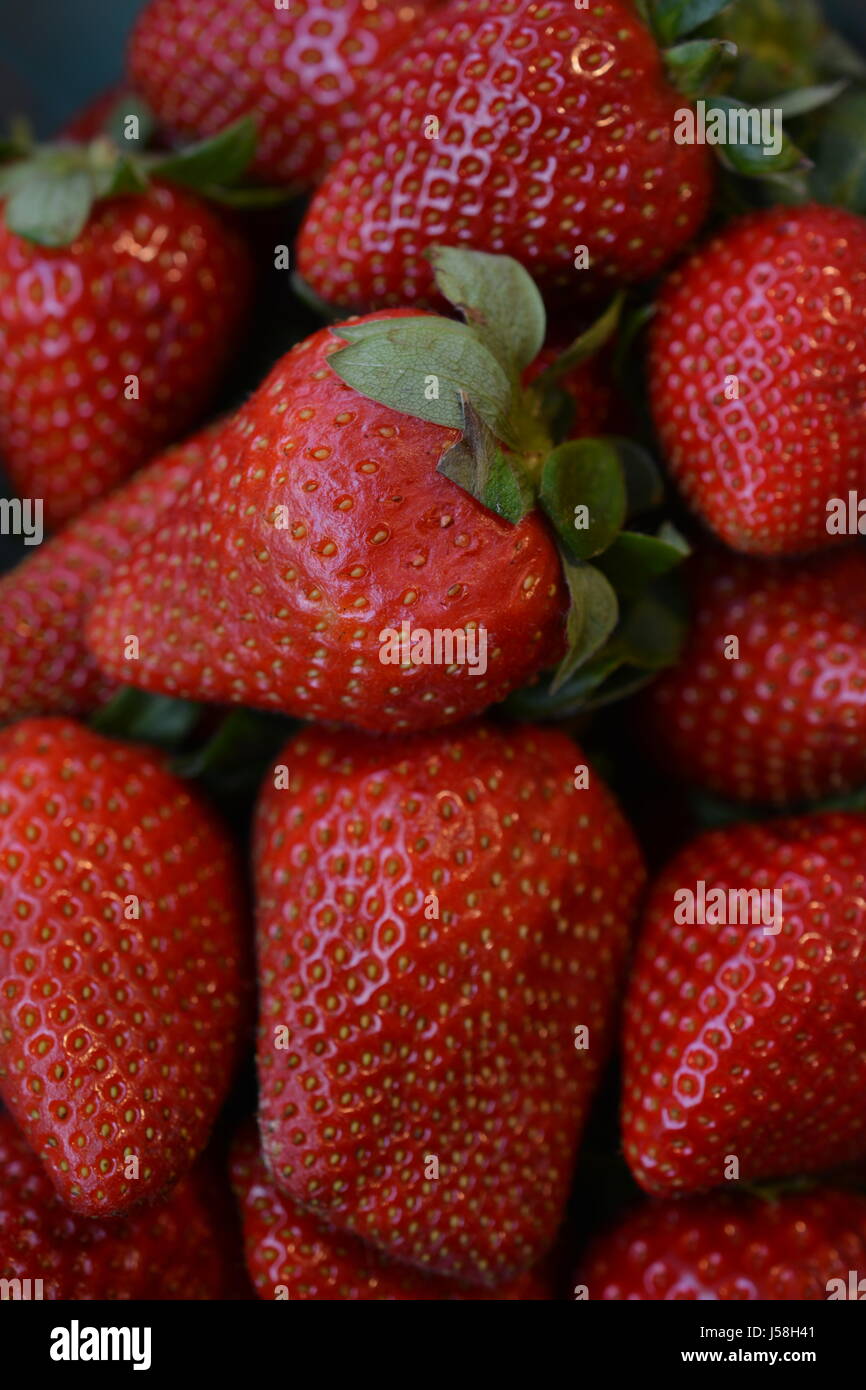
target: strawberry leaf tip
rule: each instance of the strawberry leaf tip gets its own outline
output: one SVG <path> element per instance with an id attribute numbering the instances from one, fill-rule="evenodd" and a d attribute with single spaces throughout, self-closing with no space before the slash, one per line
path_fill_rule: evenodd
<path id="1" fill-rule="evenodd" d="M 534 360 L 543 346 L 546 323 L 543 300 L 532 278 L 520 263 L 512 258 L 446 246 L 435 246 L 426 253 L 434 268 L 437 287 L 442 294 L 461 314 L 478 339 L 490 350 L 507 373 L 516 374 Z"/>
<path id="2" fill-rule="evenodd" d="M 567 650 L 550 684 L 550 694 L 555 696 L 572 676 L 604 645 L 616 626 L 619 614 L 618 598 L 615 591 L 603 573 L 591 564 L 575 562 L 564 556 L 564 571 L 570 599 L 566 628 Z"/>
<path id="3" fill-rule="evenodd" d="M 645 10 L 652 29 L 659 43 L 664 46 L 672 44 L 712 19 L 731 4 L 733 0 L 646 0 Z"/>
<path id="4" fill-rule="evenodd" d="M 107 704 L 90 719 L 90 727 L 97 732 L 113 737 L 151 744 L 168 751 L 178 749 L 195 727 L 201 715 L 202 707 L 197 703 L 168 696 L 152 694 L 132 687 L 123 687 Z"/>
<path id="5" fill-rule="evenodd" d="M 544 464 L 539 489 L 539 502 L 553 525 L 562 546 L 571 559 L 579 561 L 587 560 L 607 549 L 623 526 L 626 515 L 627 494 L 623 467 L 615 444 L 605 439 L 582 439 L 564 443 L 550 453 Z"/>

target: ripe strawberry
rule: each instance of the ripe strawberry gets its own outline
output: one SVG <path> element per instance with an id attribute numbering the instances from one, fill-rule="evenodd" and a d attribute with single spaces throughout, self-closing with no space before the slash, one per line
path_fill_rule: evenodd
<path id="1" fill-rule="evenodd" d="M 116 565 L 126 556 L 135 540 L 154 526 L 158 518 L 172 507 L 205 454 L 210 431 L 205 431 L 165 452 L 109 497 L 97 502 L 0 579 L 0 721 L 36 714 L 49 713 L 87 714 L 102 704 L 116 691 L 116 684 L 100 672 L 84 641 L 84 614 Z"/>
<path id="2" fill-rule="evenodd" d="M 243 115 L 254 114 L 259 127 L 259 147 L 254 167 L 271 182 L 299 185 L 317 181 L 364 119 L 369 90 L 383 65 L 414 31 L 427 4 L 421 0 L 293 0 L 290 6 L 275 7 L 273 0 L 150 0 L 139 16 L 129 45 L 128 70 L 133 82 L 166 128 L 184 139 L 217 133 Z"/>
<path id="3" fill-rule="evenodd" d="M 54 529 L 122 481 L 143 462 L 192 426 L 210 400 L 233 350 L 250 297 L 251 269 L 245 245 L 224 220 L 196 197 L 164 185 L 153 185 L 146 192 L 100 204 L 71 246 L 40 246 L 12 233 L 0 217 L 0 455 L 17 492 L 26 497 L 43 499 L 46 525 Z"/>
<path id="4" fill-rule="evenodd" d="M 829 813 L 733 827 L 699 836 L 667 865 L 650 892 L 625 1006 L 623 1125 L 624 1151 L 636 1179 L 649 1193 L 666 1194 L 711 1188 L 736 1175 L 744 1181 L 824 1170 L 866 1157 L 866 924 L 864 920 L 866 817 L 855 813 Z M 733 899 L 732 891 L 766 892 L 758 923 L 752 926 L 757 900 Z M 774 915 L 774 890 L 782 913 Z M 689 916 L 710 920 L 689 925 Z"/>
<path id="5" fill-rule="evenodd" d="M 600 0 L 578 11 L 570 0 L 456 0 L 431 17 L 384 72 L 357 136 L 332 169 L 311 205 L 298 242 L 298 269 L 319 297 L 349 309 L 438 302 L 425 249 L 437 242 L 483 247 L 521 260 L 551 302 L 606 295 L 611 286 L 648 279 L 689 241 L 706 215 L 711 189 L 711 157 L 706 146 L 674 143 L 674 114 L 683 101 L 666 80 L 659 49 L 625 0 Z"/>
<path id="6" fill-rule="evenodd" d="M 566 599 L 554 542 L 537 512 L 513 527 L 437 471 L 437 462 L 460 433 L 389 409 L 355 393 L 326 364 L 341 342 L 338 330 L 322 329 L 280 360 L 223 439 L 217 436 L 204 466 L 164 524 L 136 545 L 93 604 L 87 638 L 103 670 L 114 678 L 165 693 L 295 712 L 305 717 L 345 721 L 372 731 L 421 728 L 466 718 L 525 682 L 562 653 Z M 379 659 L 383 629 L 399 630 L 405 618 L 416 628 L 487 626 L 488 672 L 473 676 L 468 665 L 389 666 Z M 124 659 L 127 634 L 139 636 L 139 659 Z"/>
<path id="7" fill-rule="evenodd" d="M 866 326 L 866 220 L 840 208 L 812 205 L 761 211 L 729 225 L 671 276 L 661 295 L 650 338 L 649 389 L 656 426 L 673 473 L 689 503 L 718 536 L 736 550 L 762 555 L 802 553 L 840 543 L 840 537 L 828 531 L 828 501 L 866 484 L 866 376 L 860 369 L 860 346 Z"/>
<path id="8" fill-rule="evenodd" d="M 62 1204 L 40 1164 L 7 1113 L 0 1111 L 0 1279 L 31 1280 L 30 1297 L 37 1297 L 35 1280 L 42 1280 L 41 1296 L 47 1300 L 206 1300 L 228 1298 L 238 1291 L 237 1255 L 223 1223 L 224 1211 L 215 1197 L 213 1180 L 204 1160 L 180 1180 L 169 1196 L 152 1204 L 137 1205 L 127 1216 L 109 1219 L 78 1216 Z"/>
<path id="9" fill-rule="evenodd" d="M 353 1235 L 339 1234 L 276 1189 L 260 1156 L 254 1124 L 250 1124 L 236 1137 L 231 1166 L 233 1184 L 242 1212 L 247 1260 L 259 1297 L 269 1300 L 279 1296 L 293 1300 L 388 1301 L 468 1300 L 535 1301 L 551 1299 L 548 1279 L 535 1271 L 525 1274 L 493 1292 L 461 1286 L 387 1259 Z"/>
<path id="10" fill-rule="evenodd" d="M 185 1172 L 203 1146 L 231 1080 L 246 1023 L 246 965 L 241 896 L 231 844 L 206 807 L 144 747 L 114 743 L 66 719 L 25 720 L 0 733 L 0 915 L 0 1092 L 67 1206 L 85 1216 L 118 1214 L 137 1202 L 164 1191 Z"/>
<path id="11" fill-rule="evenodd" d="M 607 1048 L 631 919 L 644 878 L 639 850 L 613 799 L 595 774 L 577 791 L 574 771 L 583 754 L 563 735 L 553 730 L 475 725 L 450 733 L 384 741 L 313 730 L 288 743 L 280 763 L 289 769 L 291 792 L 266 782 L 258 806 L 255 842 L 260 1020 L 258 1050 L 261 1133 L 265 1160 L 279 1188 L 338 1229 L 424 1270 L 484 1286 L 504 1284 L 535 1264 L 550 1245 L 562 1215 L 578 1141 Z"/>
<path id="12" fill-rule="evenodd" d="M 755 561 L 712 551 L 690 563 L 689 584 L 694 609 L 691 635 L 676 667 L 664 673 L 642 698 L 640 713 L 648 745 L 667 769 L 721 796 L 752 802 L 781 803 L 822 798 L 860 786 L 866 779 L 866 618 L 861 597 L 866 589 L 866 554 L 853 548 L 792 564 Z M 730 660 L 731 638 L 737 639 L 737 656 Z"/>
<path id="13" fill-rule="evenodd" d="M 845 1297 L 838 1282 L 849 1287 L 849 1270 L 866 1270 L 866 1198 L 855 1192 L 823 1188 L 770 1200 L 726 1194 L 675 1202 L 646 1204 L 594 1241 L 574 1276 L 574 1284 L 595 1300 L 825 1301 L 829 1296 Z"/>

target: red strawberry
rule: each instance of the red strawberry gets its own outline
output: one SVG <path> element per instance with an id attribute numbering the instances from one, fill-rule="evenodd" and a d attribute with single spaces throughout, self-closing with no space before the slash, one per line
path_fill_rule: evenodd
<path id="1" fill-rule="evenodd" d="M 548 1279 L 533 1271 L 492 1292 L 461 1286 L 389 1260 L 354 1236 L 337 1233 L 274 1187 L 259 1153 L 255 1128 L 252 1124 L 238 1135 L 232 1157 L 232 1177 L 243 1218 L 248 1267 L 260 1297 L 269 1300 L 279 1296 L 293 1300 L 390 1301 L 468 1300 L 536 1301 L 551 1299 Z"/>
<path id="2" fill-rule="evenodd" d="M 165 1190 L 184 1173 L 203 1146 L 233 1074 L 246 1022 L 246 983 L 242 901 L 230 842 L 205 806 L 145 747 L 114 743 L 64 718 L 23 721 L 0 733 L 0 977 L 0 1092 L 67 1206 L 84 1215 L 112 1215 Z"/>
<path id="3" fill-rule="evenodd" d="M 573 1279 L 580 1296 L 598 1300 L 822 1301 L 850 1296 L 849 1270 L 866 1270 L 866 1198 L 855 1192 L 821 1188 L 812 1192 L 783 1196 L 775 1200 L 726 1194 L 677 1202 L 645 1204 L 592 1244 Z"/>
<path id="4" fill-rule="evenodd" d="M 385 741 L 311 730 L 287 745 L 279 763 L 289 769 L 291 791 L 282 791 L 279 775 L 261 791 L 255 836 L 260 1023 L 258 1051 L 261 1132 L 265 1159 L 278 1187 L 336 1227 L 424 1270 L 487 1286 L 504 1284 L 535 1264 L 550 1245 L 562 1215 L 577 1143 L 606 1052 L 631 917 L 644 880 L 639 851 L 619 810 L 594 772 L 581 790 L 574 787 L 582 752 L 556 730 L 475 725 L 451 733 Z"/>
<path id="5" fill-rule="evenodd" d="M 0 1112 L 0 1279 L 29 1281 L 30 1298 L 41 1296 L 36 1280 L 42 1281 L 41 1297 L 47 1300 L 207 1300 L 228 1298 L 238 1291 L 237 1255 L 225 1230 L 222 1204 L 215 1200 L 213 1179 L 203 1160 L 177 1184 L 169 1196 L 153 1204 L 140 1205 L 124 1217 L 109 1219 L 77 1216 L 62 1204 L 43 1169 L 7 1113 Z M 26 1298 L 26 1282 L 18 1295 Z"/>
<path id="6" fill-rule="evenodd" d="M 126 556 L 135 540 L 150 529 L 175 502 L 205 454 L 210 431 L 205 431 L 168 451 L 138 473 L 127 485 L 94 505 L 0 579 L 0 721 L 40 713 L 88 713 L 110 698 L 117 686 L 100 672 L 84 641 L 84 620 L 86 611 L 116 565 Z"/>
<path id="7" fill-rule="evenodd" d="M 271 182 L 304 185 L 318 180 L 350 135 L 365 119 L 369 90 L 384 63 L 415 31 L 426 0 L 292 0 L 289 6 L 275 7 L 274 0 L 150 0 L 139 17 L 130 42 L 128 65 L 131 78 L 165 127 L 185 139 L 218 132 L 247 113 L 256 116 L 260 138 L 255 168 Z"/>
<path id="8" fill-rule="evenodd" d="M 624 1034 L 623 1134 L 626 1157 L 637 1180 L 650 1193 L 688 1192 L 717 1186 L 733 1176 L 745 1181 L 824 1170 L 866 1157 L 866 816 L 834 813 L 735 826 L 699 836 L 667 865 L 650 892 L 629 986 Z M 749 891 L 766 894 L 760 902 L 731 896 Z"/>
<path id="9" fill-rule="evenodd" d="M 668 84 L 657 45 L 624 0 L 599 0 L 580 10 L 569 0 L 457 0 L 432 16 L 384 72 L 359 133 L 331 171 L 312 203 L 298 243 L 298 269 L 318 296 L 352 310 L 437 300 L 425 249 L 438 241 L 508 253 L 526 265 L 551 302 L 606 295 L 612 286 L 647 279 L 689 241 L 706 215 L 711 189 L 711 156 L 706 146 L 674 143 L 674 114 L 683 101 Z"/>
<path id="10" fill-rule="evenodd" d="M 694 609 L 692 633 L 676 667 L 664 673 L 642 699 L 641 714 L 649 746 L 667 769 L 720 795 L 746 801 L 782 803 L 822 798 L 851 789 L 866 781 L 866 615 L 861 597 L 866 590 L 866 554 L 851 547 L 842 552 L 792 564 L 760 562 L 709 551 L 690 565 L 690 588 Z M 737 639 L 737 658 L 727 659 L 732 637 Z"/>
<path id="11" fill-rule="evenodd" d="M 828 530 L 828 502 L 866 484 L 866 376 L 860 368 L 861 345 L 866 327 L 866 220 L 839 208 L 813 205 L 762 211 L 731 224 L 672 275 L 660 298 L 650 340 L 649 387 L 655 422 L 674 475 L 689 503 L 724 541 L 737 550 L 763 555 L 800 553 L 839 543 L 841 537 Z"/>
<path id="12" fill-rule="evenodd" d="M 209 458 L 164 525 L 137 545 L 94 603 L 87 636 L 101 666 L 111 677 L 165 693 L 284 710 L 315 718 L 345 721 L 373 731 L 412 729 L 461 720 L 487 706 L 556 661 L 562 650 L 566 601 L 555 544 L 537 512 L 513 527 L 437 471 L 437 463 L 460 432 L 399 413 L 355 393 L 326 364 L 341 342 L 338 330 L 322 329 L 285 356 L 210 451 Z M 487 673 L 472 676 L 468 664 L 397 666 L 380 661 L 382 630 L 399 631 L 404 618 L 415 628 L 487 629 Z M 139 636 L 139 660 L 124 659 L 127 634 Z"/>
<path id="13" fill-rule="evenodd" d="M 42 246 L 10 232 L 6 217 L 0 217 L 0 455 L 16 489 L 22 496 L 44 500 L 45 525 L 54 529 L 121 482 L 144 461 L 189 429 L 207 406 L 233 352 L 251 293 L 251 268 L 246 247 L 229 225 L 197 197 L 164 185 L 152 185 L 146 192 L 98 204 L 80 234 L 67 246 Z"/>

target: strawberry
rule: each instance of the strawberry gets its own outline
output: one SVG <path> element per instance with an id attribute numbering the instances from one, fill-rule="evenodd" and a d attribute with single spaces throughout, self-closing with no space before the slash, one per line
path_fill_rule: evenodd
<path id="1" fill-rule="evenodd" d="M 733 221 L 670 277 L 660 296 L 649 347 L 649 389 L 655 423 L 672 472 L 689 504 L 726 544 L 739 551 L 765 556 L 797 554 L 843 543 L 827 505 L 866 484 L 866 376 L 860 369 L 860 346 L 866 326 L 866 220 L 843 209 L 811 204 L 798 208 L 776 207 Z"/>
<path id="2" fill-rule="evenodd" d="M 250 1273 L 260 1297 L 313 1301 L 411 1301 L 460 1300 L 545 1301 L 551 1298 L 548 1278 L 533 1270 L 494 1292 L 462 1286 L 389 1260 L 354 1236 L 335 1233 L 325 1223 L 279 1192 L 270 1179 L 258 1149 L 255 1127 L 251 1124 L 239 1133 L 232 1154 L 232 1180 L 243 1217 L 245 1246 Z"/>
<path id="3" fill-rule="evenodd" d="M 866 782 L 866 619 L 861 598 L 866 588 L 866 554 L 853 548 L 801 561 L 795 568 L 788 562 L 762 562 L 713 551 L 690 563 L 689 578 L 694 611 L 690 638 L 677 666 L 665 672 L 642 698 L 640 715 L 648 745 L 668 770 L 721 796 L 752 802 L 779 803 L 813 800 L 850 790 Z"/>
<path id="4" fill-rule="evenodd" d="M 602 674 L 618 664 L 601 651 L 620 618 L 618 594 L 601 569 L 587 562 L 615 546 L 628 510 L 627 460 L 614 439 L 554 440 L 570 432 L 568 384 L 577 382 L 579 428 L 595 423 L 608 402 L 587 390 L 587 356 L 615 327 L 617 304 L 552 363 L 541 354 L 545 323 L 541 298 L 526 271 L 508 258 L 438 248 L 439 282 L 464 313 L 466 323 L 409 310 L 379 313 L 316 333 L 285 356 L 212 444 L 206 461 L 162 525 L 136 545 L 94 602 L 86 637 L 105 674 L 153 691 L 349 723 L 371 732 L 413 731 L 463 721 L 555 665 L 559 684 L 599 652 Z M 662 544 L 664 568 L 681 554 Z M 578 532 L 578 510 L 592 516 L 587 528 Z M 130 660 L 128 635 L 139 638 Z"/>
<path id="5" fill-rule="evenodd" d="M 222 1204 L 215 1200 L 214 1183 L 205 1159 L 180 1180 L 169 1196 L 152 1204 L 139 1205 L 126 1216 L 109 1219 L 77 1216 L 62 1204 L 41 1165 L 8 1114 L 0 1111 L 0 1279 L 30 1281 L 30 1297 L 38 1297 L 36 1280 L 42 1280 L 41 1297 L 47 1300 L 207 1300 L 228 1298 L 238 1291 L 237 1255 L 225 1229 Z"/>
<path id="6" fill-rule="evenodd" d="M 828 813 L 731 827 L 699 836 L 670 862 L 650 891 L 629 986 L 624 1030 L 623 1137 L 625 1153 L 637 1181 L 651 1194 L 666 1194 L 708 1189 L 736 1176 L 744 1181 L 824 1170 L 866 1158 L 866 925 L 864 919 L 866 817 L 857 813 Z"/>
<path id="7" fill-rule="evenodd" d="M 84 619 L 88 608 L 115 566 L 126 556 L 136 538 L 153 527 L 159 517 L 172 506 L 204 456 L 211 431 L 203 431 L 181 445 L 174 446 L 143 469 L 123 487 L 87 509 L 0 580 L 0 721 L 41 713 L 87 714 L 101 705 L 116 691 L 116 684 L 101 673 L 84 643 Z"/>
<path id="8" fill-rule="evenodd" d="M 115 743 L 63 718 L 25 720 L 0 733 L 0 924 L 0 1092 L 66 1205 L 83 1216 L 112 1215 L 165 1190 L 182 1175 L 203 1146 L 232 1077 L 246 1025 L 246 948 L 238 877 L 229 838 L 204 805 L 145 747 Z"/>
<path id="9" fill-rule="evenodd" d="M 866 1269 L 866 1197 L 855 1192 L 821 1188 L 768 1200 L 758 1196 L 739 1197 L 728 1193 L 676 1202 L 648 1202 L 595 1240 L 583 1259 L 573 1279 L 580 1296 L 598 1300 L 820 1301 L 849 1297 L 849 1271 Z"/>
<path id="10" fill-rule="evenodd" d="M 312 202 L 298 242 L 298 271 L 319 297 L 357 312 L 380 306 L 438 303 L 425 248 L 442 241 L 507 253 L 525 264 L 550 302 L 604 296 L 611 286 L 645 280 L 661 268 L 694 235 L 707 212 L 711 188 L 711 156 L 706 146 L 674 142 L 674 116 L 682 100 L 668 83 L 658 48 L 625 0 L 599 0 L 579 10 L 570 0 L 453 0 L 444 10 L 434 13 L 384 71 L 357 136 L 336 163 Z"/>
<path id="11" fill-rule="evenodd" d="M 184 139 L 217 133 L 241 116 L 255 115 L 261 136 L 254 168 L 270 181 L 297 186 L 315 183 L 364 119 L 369 90 L 386 62 L 414 31 L 426 6 L 421 0 L 291 0 L 291 5 L 275 6 L 274 0 L 150 0 L 139 16 L 130 41 L 127 66 L 132 81 L 165 127 Z"/>
<path id="12" fill-rule="evenodd" d="M 187 431 L 212 401 L 246 318 L 252 290 L 252 265 L 244 241 L 222 216 L 189 191 L 165 182 L 147 183 L 145 173 L 190 184 L 189 156 L 126 156 L 102 138 L 90 146 L 66 145 L 33 154 L 0 169 L 0 303 L 0 458 L 20 495 L 43 501 L 45 525 L 56 528 L 117 485 L 147 459 Z M 250 141 L 246 129 L 223 140 L 246 157 Z"/>
<path id="13" fill-rule="evenodd" d="M 312 730 L 290 742 L 260 796 L 254 838 L 260 1016 L 258 1050 L 260 1127 L 265 1161 L 278 1187 L 341 1233 L 358 1236 L 390 1257 L 472 1284 L 496 1287 L 533 1266 L 550 1245 L 562 1217 L 575 1151 L 607 1049 L 631 919 L 644 878 L 638 847 L 610 794 L 593 772 L 574 774 L 584 755 L 565 736 L 553 730 L 475 725 L 457 731 L 382 741 Z"/>

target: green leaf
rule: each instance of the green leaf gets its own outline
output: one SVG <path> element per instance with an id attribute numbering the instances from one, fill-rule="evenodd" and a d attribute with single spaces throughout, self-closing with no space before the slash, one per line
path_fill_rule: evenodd
<path id="1" fill-rule="evenodd" d="M 539 500 L 571 558 L 575 560 L 586 560 L 606 549 L 621 529 L 626 515 L 626 489 L 622 466 L 615 445 L 606 439 L 583 439 L 562 444 L 549 455 L 544 464 L 539 492 Z"/>
<path id="2" fill-rule="evenodd" d="M 153 176 L 199 191 L 215 186 L 224 187 L 236 181 L 247 169 L 255 154 L 257 142 L 257 125 L 253 116 L 249 115 L 238 120 L 215 136 L 199 142 L 172 154 L 155 156 L 148 161 L 148 171 Z"/>
<path id="3" fill-rule="evenodd" d="M 519 451 L 521 446 L 520 432 L 514 421 L 514 390 L 502 366 L 466 325 L 434 316 L 421 316 L 377 321 L 378 332 L 367 331 L 373 325 L 348 325 L 334 329 L 335 336 L 349 336 L 350 345 L 328 355 L 328 364 L 342 380 L 362 395 L 405 414 L 460 431 L 464 428 L 463 398 L 467 400 L 498 440 Z"/>
<path id="4" fill-rule="evenodd" d="M 654 32 L 662 45 L 667 46 L 699 27 L 718 14 L 730 4 L 733 0 L 649 0 L 649 14 Z"/>
<path id="5" fill-rule="evenodd" d="M 205 184 L 197 190 L 202 197 L 221 206 L 242 210 L 275 207 L 290 201 L 293 195 L 289 188 L 260 186 L 227 187 L 220 184 Z"/>
<path id="6" fill-rule="evenodd" d="M 717 39 L 694 39 L 665 50 L 664 59 L 668 77 L 677 90 L 689 97 L 698 96 L 723 71 L 737 58 L 737 47 L 728 41 Z"/>
<path id="7" fill-rule="evenodd" d="M 555 695 L 583 664 L 599 650 L 615 627 L 618 619 L 618 602 L 616 594 L 605 576 L 593 565 L 581 563 L 575 564 L 563 556 L 565 575 L 570 601 L 567 623 L 567 651 L 551 682 L 551 694 Z"/>
<path id="8" fill-rule="evenodd" d="M 167 749 L 177 748 L 195 726 L 201 714 L 202 707 L 196 703 L 161 695 L 156 695 L 131 687 L 123 687 L 104 708 L 91 718 L 89 725 L 98 732 L 110 736 L 149 743 Z"/>
<path id="9" fill-rule="evenodd" d="M 434 246 L 425 253 L 433 266 L 437 286 L 444 297 L 461 313 L 476 336 L 496 358 L 507 373 L 516 374 L 535 359 L 544 343 L 546 320 L 543 300 L 532 278 L 520 263 L 508 256 L 491 254 L 449 246 Z"/>
<path id="10" fill-rule="evenodd" d="M 0 172 L 0 195 L 7 195 L 4 217 L 7 228 L 12 233 L 42 246 L 57 247 L 68 245 L 81 233 L 89 218 L 95 191 L 92 177 L 86 169 L 71 169 L 63 173 L 34 161 Z"/>
<path id="11" fill-rule="evenodd" d="M 653 580 L 681 563 L 689 551 L 687 543 L 671 524 L 667 522 L 656 537 L 638 532 L 623 531 L 596 562 L 620 596 L 633 599 L 640 595 Z"/>
<path id="12" fill-rule="evenodd" d="M 633 440 L 622 437 L 609 437 L 608 441 L 616 448 L 623 471 L 627 497 L 626 511 L 629 517 L 635 516 L 659 506 L 664 499 L 664 488 L 661 474 L 652 456 L 647 449 Z"/>
<path id="13" fill-rule="evenodd" d="M 464 399 L 463 436 L 440 459 L 437 470 L 502 518 L 512 523 L 520 522 L 535 506 L 535 498 L 531 483 L 519 460 L 513 455 L 506 455 L 499 447 L 491 432 L 474 410 L 468 400 Z"/>
<path id="14" fill-rule="evenodd" d="M 666 574 L 662 576 L 629 607 L 617 631 L 615 640 L 624 660 L 634 666 L 655 671 L 672 664 L 680 654 L 688 626 L 688 619 L 680 588 L 675 575 Z"/>
<path id="15" fill-rule="evenodd" d="M 843 79 L 835 81 L 803 88 L 775 97 L 764 105 L 771 108 L 781 110 L 784 120 L 792 119 L 819 109 L 832 103 L 846 90 L 848 83 Z"/>
<path id="16" fill-rule="evenodd" d="M 812 151 L 815 167 L 810 177 L 811 192 L 818 200 L 843 206 L 854 212 L 866 214 L 866 91 L 850 91 L 841 97 L 822 117 L 817 141 Z"/>
<path id="17" fill-rule="evenodd" d="M 603 314 L 531 382 L 531 390 L 540 394 L 559 383 L 562 377 L 592 356 L 611 338 L 618 326 L 625 298 L 624 291 L 619 291 Z"/>
<path id="18" fill-rule="evenodd" d="M 763 143 L 763 113 L 767 108 L 748 107 L 744 102 L 730 97 L 718 95 L 699 105 L 705 106 L 708 135 L 716 123 L 713 116 L 714 111 L 725 113 L 724 127 L 727 133 L 733 132 L 733 138 L 728 138 L 714 146 L 723 160 L 738 173 L 751 177 L 761 177 L 807 167 L 808 163 L 801 151 L 790 141 L 775 118 L 771 123 L 768 133 L 773 144 L 778 137 L 779 149 L 773 152 L 770 143 Z"/>

